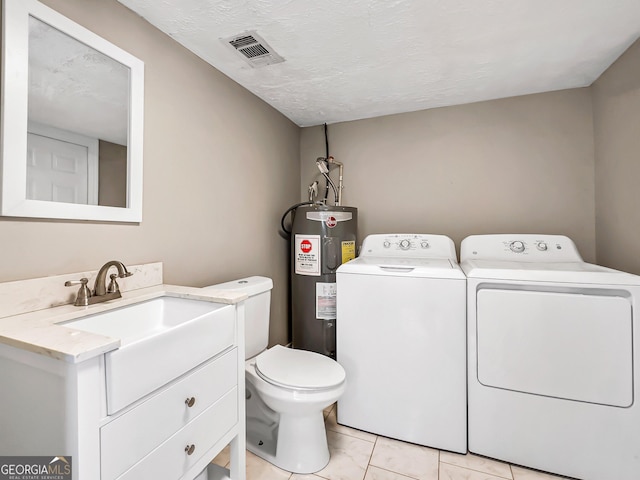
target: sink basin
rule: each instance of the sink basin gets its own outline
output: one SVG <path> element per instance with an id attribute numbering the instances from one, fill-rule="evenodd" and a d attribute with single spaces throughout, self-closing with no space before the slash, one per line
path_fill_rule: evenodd
<path id="1" fill-rule="evenodd" d="M 107 399 L 107 413 L 112 414 L 157 389 L 231 346 L 235 338 L 235 306 L 197 300 L 164 296 L 63 323 L 66 327 L 120 339 L 121 347 L 105 354 L 105 367 Z"/>
<path id="2" fill-rule="evenodd" d="M 212 312 L 224 306 L 222 304 L 172 297 L 161 297 L 131 305 L 64 323 L 67 327 L 120 339 L 122 347 L 180 325 Z"/>

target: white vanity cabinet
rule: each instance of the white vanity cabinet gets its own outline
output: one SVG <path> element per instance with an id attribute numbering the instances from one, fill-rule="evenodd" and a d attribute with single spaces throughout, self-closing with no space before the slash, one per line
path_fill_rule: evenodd
<path id="1" fill-rule="evenodd" d="M 227 444 L 231 443 L 231 473 L 218 469 L 214 478 L 245 480 L 244 340 L 244 303 L 224 306 L 215 334 L 207 344 L 211 347 L 205 360 L 193 365 L 181 357 L 174 361 L 180 368 L 162 366 L 183 350 L 188 358 L 190 347 L 188 342 L 178 348 L 168 348 L 167 357 L 150 376 L 163 379 L 162 384 L 151 391 L 136 389 L 145 392 L 116 411 L 109 407 L 110 389 L 114 383 L 109 378 L 110 355 L 118 351 L 107 352 L 78 362 L 61 360 L 0 343 L 0 455 L 35 455 L 72 457 L 73 480 L 193 480 Z M 203 345 L 201 339 L 194 339 L 194 344 Z M 122 388 L 119 378 L 115 387 Z"/>

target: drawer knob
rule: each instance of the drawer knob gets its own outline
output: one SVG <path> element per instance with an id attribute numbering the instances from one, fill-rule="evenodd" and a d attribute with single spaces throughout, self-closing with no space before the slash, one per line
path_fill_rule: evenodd
<path id="1" fill-rule="evenodd" d="M 185 453 L 186 451 L 187 455 L 191 455 L 194 453 L 195 449 L 195 444 L 190 444 L 192 445 L 187 445 L 185 448 Z"/>
<path id="2" fill-rule="evenodd" d="M 195 403 L 195 397 L 190 397 L 185 400 L 185 404 L 190 408 L 191 406 L 192 408 Z"/>

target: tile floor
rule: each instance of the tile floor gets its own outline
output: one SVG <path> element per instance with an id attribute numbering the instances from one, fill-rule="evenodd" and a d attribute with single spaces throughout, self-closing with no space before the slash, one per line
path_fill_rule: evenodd
<path id="1" fill-rule="evenodd" d="M 563 478 L 511 465 L 471 454 L 461 455 L 420 446 L 386 438 L 346 427 L 337 424 L 335 405 L 325 410 L 325 419 L 331 459 L 329 463 L 323 470 L 311 475 L 292 474 L 274 466 L 247 451 L 247 480 L 506 480 L 557 480 Z M 213 462 L 228 467 L 229 455 L 227 447 Z"/>

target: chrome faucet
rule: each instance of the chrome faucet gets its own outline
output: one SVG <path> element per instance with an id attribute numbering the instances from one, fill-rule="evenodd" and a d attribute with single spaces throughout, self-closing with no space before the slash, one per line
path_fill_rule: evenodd
<path id="1" fill-rule="evenodd" d="M 132 275 L 127 269 L 123 263 L 118 261 L 109 261 L 102 266 L 98 272 L 95 282 L 93 292 L 87 287 L 88 279 L 84 277 L 78 281 L 69 281 L 65 282 L 65 286 L 81 285 L 77 297 L 74 303 L 75 306 L 85 306 L 114 299 L 121 298 L 121 294 L 116 279 L 128 277 Z M 110 274 L 110 281 L 108 286 L 106 286 L 106 275 L 111 267 L 116 267 L 118 274 Z"/>

